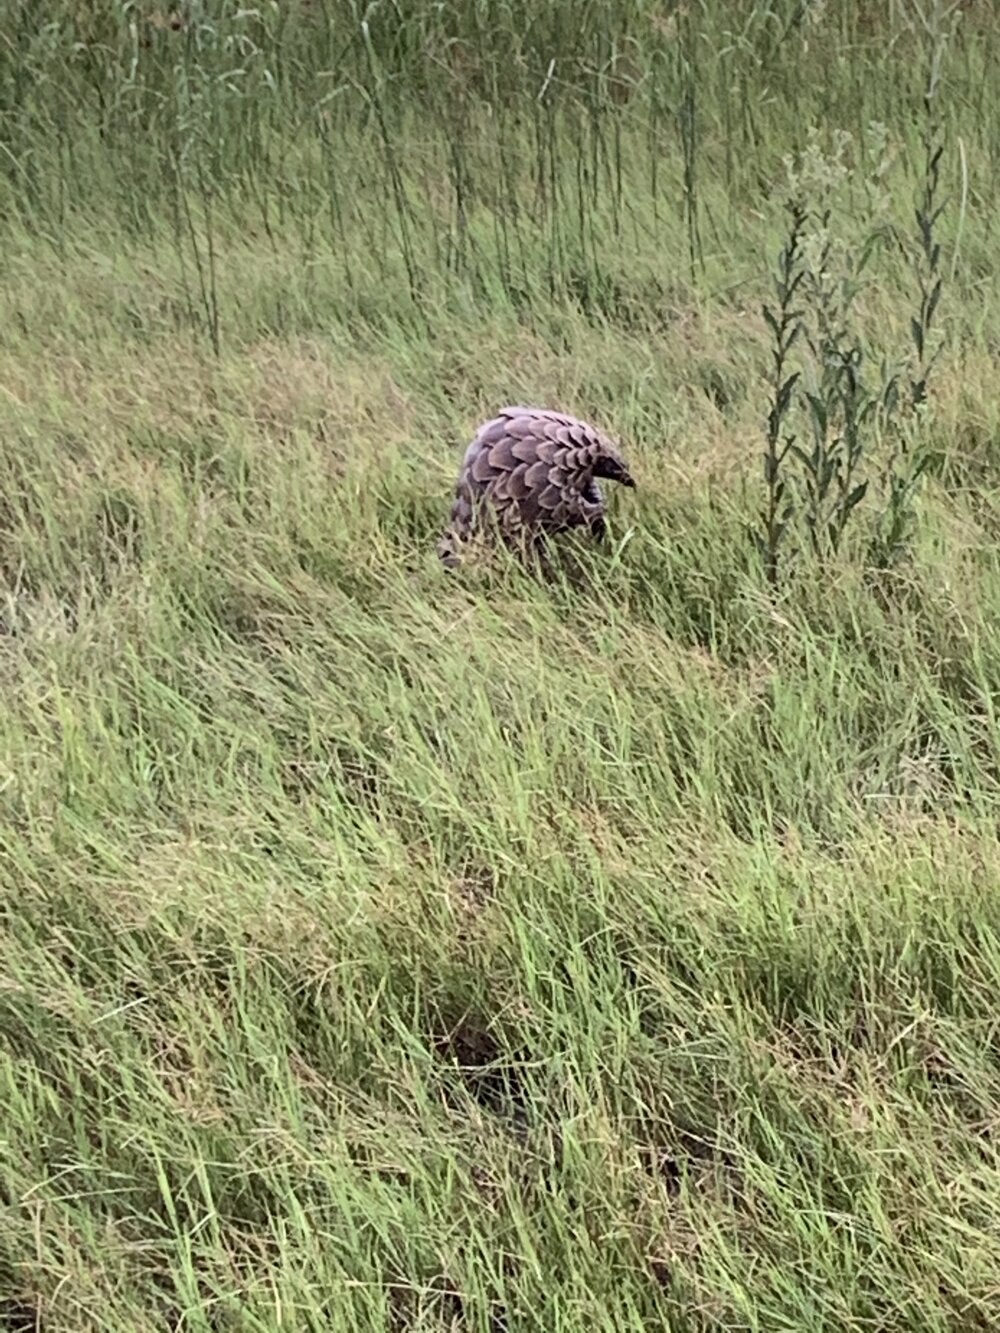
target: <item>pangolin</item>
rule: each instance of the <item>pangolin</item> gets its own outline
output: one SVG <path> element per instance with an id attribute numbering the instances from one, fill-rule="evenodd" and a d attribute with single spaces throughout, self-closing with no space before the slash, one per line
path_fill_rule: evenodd
<path id="1" fill-rule="evenodd" d="M 633 488 L 635 483 L 617 447 L 595 427 L 572 416 L 546 409 L 509 405 L 479 428 L 463 459 L 448 525 L 437 546 L 440 557 L 447 567 L 458 565 L 459 549 L 480 529 L 492 529 L 507 545 L 530 544 L 544 536 L 585 526 L 597 540 L 604 536 L 606 504 L 596 478 L 605 478 Z"/>

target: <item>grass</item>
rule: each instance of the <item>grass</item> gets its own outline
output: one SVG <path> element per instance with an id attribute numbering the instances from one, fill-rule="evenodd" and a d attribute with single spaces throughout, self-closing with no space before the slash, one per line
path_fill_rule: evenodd
<path id="1" fill-rule="evenodd" d="M 43 24 L 32 4 L 12 7 L 3 124 L 0 416 L 0 1330 L 87 1330 L 695 1330 L 992 1329 L 1000 1287 L 1000 1047 L 995 1006 L 1000 980 L 1000 608 L 995 190 L 997 72 L 974 7 L 941 49 L 935 110 L 944 139 L 940 265 L 919 269 L 928 31 L 908 6 L 749 7 L 613 4 L 403 6 L 287 5 L 251 12 L 209 3 L 169 13 L 66 3 Z M 927 460 L 903 553 L 887 567 L 870 558 L 890 440 L 865 436 L 871 485 L 834 554 L 786 553 L 774 587 L 749 534 L 761 510 L 771 370 L 763 304 L 783 235 L 782 159 L 820 119 L 854 134 L 835 216 L 848 255 L 871 230 L 876 185 L 887 236 L 852 304 L 867 356 L 903 359 L 930 283 L 944 274 L 926 409 L 907 427 Z M 462 450 L 476 422 L 505 401 L 539 401 L 590 416 L 622 441 L 639 489 L 615 496 L 610 549 L 574 551 L 544 583 L 499 563 L 446 577 L 433 554 Z M 868 119 L 883 120 L 897 155 L 877 180 L 865 146 Z"/>

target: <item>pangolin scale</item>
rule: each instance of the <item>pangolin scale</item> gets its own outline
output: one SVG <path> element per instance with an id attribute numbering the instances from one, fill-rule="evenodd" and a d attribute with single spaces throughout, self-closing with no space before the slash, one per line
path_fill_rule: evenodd
<path id="1" fill-rule="evenodd" d="M 570 415 L 539 408 L 510 405 L 480 427 L 464 455 L 448 525 L 438 544 L 439 555 L 447 566 L 457 565 L 460 549 L 479 531 L 491 530 L 509 545 L 530 544 L 540 537 L 582 527 L 599 539 L 604 535 L 606 506 L 597 478 L 607 479 L 632 488 L 635 483 L 616 445 L 595 427 Z"/>

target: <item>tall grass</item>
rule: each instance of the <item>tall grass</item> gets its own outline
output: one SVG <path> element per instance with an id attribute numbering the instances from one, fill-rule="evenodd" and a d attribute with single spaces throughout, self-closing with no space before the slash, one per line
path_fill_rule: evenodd
<path id="1" fill-rule="evenodd" d="M 946 42 L 912 5 L 549 3 L 153 5 L 9 2 L 0 47 L 0 690 L 0 1329 L 262 1330 L 990 1329 L 996 1322 L 1000 969 L 997 486 L 995 177 L 1000 76 L 991 57 L 992 6 L 967 8 Z M 785 236 L 786 157 L 800 162 L 812 125 L 822 154 L 843 143 L 834 242 L 851 286 L 849 339 L 869 367 L 926 381 L 926 404 L 894 434 L 865 426 L 863 463 L 874 482 L 838 541 L 767 565 L 750 544 L 769 394 L 768 272 Z M 433 554 L 461 449 L 478 416 L 509 400 L 543 401 L 591 416 L 620 438 L 640 485 L 614 502 L 609 552 L 572 549 L 545 582 L 494 564 L 446 579 Z M 906 539 L 894 561 L 872 561 L 871 531 L 905 445 L 920 455 L 923 485 L 905 491 Z M 856 420 L 815 336 L 804 385 L 832 405 L 826 449 Z M 900 359 L 942 276 L 919 367 Z M 816 333 L 827 289 L 786 311 Z M 796 435 L 812 439 L 808 400 L 797 401 Z"/>
<path id="2" fill-rule="evenodd" d="M 479 301 L 544 299 L 574 291 L 601 308 L 615 304 L 614 282 L 681 226 L 711 286 L 732 279 L 730 256 L 751 212 L 766 212 L 781 155 L 801 143 L 804 125 L 815 119 L 854 132 L 860 145 L 871 119 L 893 125 L 906 170 L 920 172 L 925 36 L 916 9 L 840 4 L 835 15 L 812 5 L 685 6 L 658 12 L 637 4 L 413 5 L 296 4 L 241 7 L 217 0 L 164 11 L 140 5 L 59 3 L 41 8 L 17 0 L 3 51 L 3 209 L 62 245 L 75 231 L 80 210 L 136 237 L 153 237 L 180 192 L 200 217 L 212 210 L 243 231 L 280 233 L 310 254 L 336 253 L 353 274 L 392 251 L 404 267 L 408 293 L 419 304 L 418 273 L 458 267 Z M 954 117 L 962 111 L 964 90 L 989 77 L 980 33 L 969 20 L 939 52 L 933 75 L 938 102 Z M 984 208 L 994 197 L 990 120 L 969 107 L 961 128 Z"/>

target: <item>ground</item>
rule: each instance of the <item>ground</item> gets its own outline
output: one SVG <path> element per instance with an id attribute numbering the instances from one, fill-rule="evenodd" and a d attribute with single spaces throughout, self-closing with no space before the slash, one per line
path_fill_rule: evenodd
<path id="1" fill-rule="evenodd" d="M 147 15 L 148 32 L 97 5 L 102 30 L 66 2 L 60 28 L 19 10 L 17 58 L 34 79 L 6 109 L 0 379 L 0 1330 L 298 1330 L 992 1329 L 1000 1290 L 1000 989 L 998 419 L 993 67 L 968 11 L 943 51 L 937 101 L 922 98 L 947 9 L 786 6 L 732 34 L 728 7 L 584 6 L 568 0 L 491 37 L 470 5 L 361 29 L 341 6 L 265 10 Z M 870 486 L 837 552 L 814 556 L 797 517 L 774 584 L 757 548 L 772 363 L 763 303 L 773 306 L 790 155 L 825 116 L 808 183 L 821 203 L 829 167 L 838 274 L 879 233 L 852 315 L 871 376 L 896 357 L 905 388 L 915 371 L 911 320 L 921 312 L 919 209 L 934 135 L 943 142 L 936 361 L 925 412 L 907 415 L 900 437 L 926 460 L 899 549 L 880 546 L 894 436 L 873 426 L 864 437 Z M 537 402 L 588 417 L 622 444 L 638 488 L 614 490 L 606 550 L 571 541 L 544 578 L 497 559 L 447 573 L 434 555 L 460 458 L 478 422 L 509 401 Z M 336 98 L 322 41 L 357 42 Z M 806 399 L 786 425 L 810 440 Z"/>

